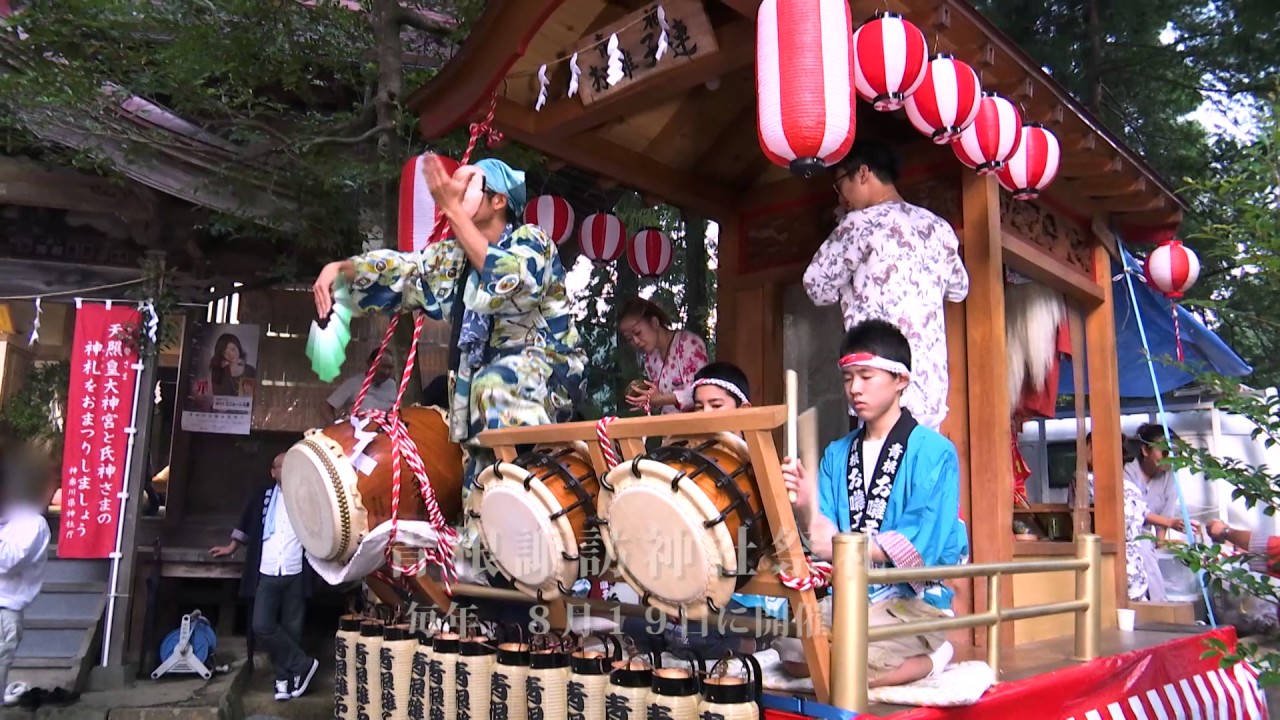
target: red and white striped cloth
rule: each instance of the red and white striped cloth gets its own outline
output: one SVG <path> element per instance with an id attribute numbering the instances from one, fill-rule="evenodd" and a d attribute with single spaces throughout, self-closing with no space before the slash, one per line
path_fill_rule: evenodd
<path id="1" fill-rule="evenodd" d="M 1243 661 L 1228 669 L 1217 668 L 1174 682 L 1166 683 L 1162 687 L 1141 692 L 1071 717 L 1067 720 L 1168 720 L 1188 718 L 1195 720 L 1254 720 L 1267 717 L 1266 697 L 1257 684 L 1258 669 Z"/>

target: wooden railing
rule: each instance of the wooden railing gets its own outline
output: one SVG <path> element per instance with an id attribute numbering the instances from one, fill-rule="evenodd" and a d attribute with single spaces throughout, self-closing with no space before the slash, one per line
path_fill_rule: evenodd
<path id="1" fill-rule="evenodd" d="M 1078 536 L 1075 559 L 1017 561 L 953 566 L 872 569 L 870 563 L 869 536 L 847 532 L 833 539 L 831 705 L 856 712 L 868 712 L 868 647 L 871 642 L 912 635 L 982 627 L 989 628 L 987 640 L 988 663 L 999 678 L 1001 645 L 1000 630 L 1002 622 L 1070 613 L 1075 613 L 1075 656 L 1081 660 L 1093 660 L 1098 654 L 1102 608 L 1101 538 L 1095 534 Z M 986 576 L 989 607 L 984 613 L 874 627 L 869 627 L 869 585 L 935 581 Z M 1077 575 L 1076 600 L 1013 608 L 1000 608 L 1000 581 L 1003 576 L 1073 570 Z"/>

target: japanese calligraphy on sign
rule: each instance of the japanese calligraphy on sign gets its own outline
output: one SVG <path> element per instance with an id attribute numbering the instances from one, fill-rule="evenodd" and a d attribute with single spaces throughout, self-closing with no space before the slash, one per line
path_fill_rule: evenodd
<path id="1" fill-rule="evenodd" d="M 659 3 L 652 3 L 613 24 L 580 39 L 565 55 L 578 51 L 581 74 L 579 94 L 584 105 L 589 105 L 635 81 L 654 77 L 696 58 L 714 54 L 719 51 L 714 32 L 699 0 L 669 0 L 662 2 L 668 27 L 668 48 L 659 60 L 657 56 L 661 30 L 658 12 Z M 607 42 L 613 33 L 618 33 L 624 78 L 611 87 L 606 80 L 608 69 Z"/>
<path id="2" fill-rule="evenodd" d="M 256 387 L 259 343 L 259 326 L 246 324 L 208 324 L 196 331 L 190 355 L 190 390 L 182 411 L 181 426 L 184 431 L 245 435 L 250 434 L 254 396 Z"/>
<path id="3" fill-rule="evenodd" d="M 62 484 L 62 508 L 58 555 L 63 558 L 106 558 L 114 551 L 125 475 L 134 424 L 133 412 L 140 366 L 136 351 L 125 339 L 128 328 L 137 326 L 141 316 L 135 307 L 85 304 L 77 310 L 66 416 Z"/>

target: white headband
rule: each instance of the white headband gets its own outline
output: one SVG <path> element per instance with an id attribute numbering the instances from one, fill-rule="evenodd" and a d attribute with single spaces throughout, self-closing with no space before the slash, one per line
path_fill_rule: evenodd
<path id="1" fill-rule="evenodd" d="M 707 385 L 715 386 L 724 390 L 736 398 L 740 404 L 745 404 L 749 401 L 746 396 L 740 388 L 734 383 L 724 380 L 716 378 L 703 378 L 695 380 L 693 386 L 693 390 L 700 386 Z"/>
<path id="2" fill-rule="evenodd" d="M 900 362 L 883 358 L 872 353 L 858 352 L 842 356 L 839 361 L 839 366 L 841 370 L 855 366 L 868 367 L 883 370 L 892 374 L 910 376 L 909 368 Z"/>

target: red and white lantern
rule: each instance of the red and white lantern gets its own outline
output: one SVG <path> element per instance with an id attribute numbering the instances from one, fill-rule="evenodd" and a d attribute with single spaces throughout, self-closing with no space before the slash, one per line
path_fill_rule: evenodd
<path id="1" fill-rule="evenodd" d="M 1021 130 L 1021 139 L 1018 147 L 1002 168 L 997 171 L 997 177 L 1001 185 L 1018 200 L 1032 200 L 1038 197 L 1041 191 L 1053 181 L 1058 171 L 1060 160 L 1060 145 L 1055 135 L 1040 123 L 1026 123 Z"/>
<path id="2" fill-rule="evenodd" d="M 944 52 L 931 59 L 926 68 L 924 80 L 919 87 L 906 101 L 904 106 L 909 120 L 918 131 L 930 137 L 937 144 L 947 144 L 959 138 L 962 132 L 972 124 L 979 110 L 981 99 L 981 84 L 977 72 L 969 65 Z"/>
<path id="3" fill-rule="evenodd" d="M 1172 316 L 1178 363 L 1184 362 L 1185 358 L 1181 339 L 1177 302 L 1197 281 L 1200 270 L 1200 263 L 1196 254 L 1175 238 L 1163 242 L 1149 255 L 1144 265 L 1144 274 L 1148 285 L 1164 294 L 1170 301 L 1170 310 Z"/>
<path id="4" fill-rule="evenodd" d="M 853 142 L 856 128 L 856 97 L 854 89 L 854 62 L 851 42 L 852 28 L 851 8 L 846 0 L 763 0 L 757 15 L 757 42 L 756 71 L 758 135 L 761 148 L 770 161 L 804 177 L 812 177 L 847 154 Z"/>
<path id="5" fill-rule="evenodd" d="M 923 82 L 928 59 L 928 49 L 925 37 L 918 27 L 894 13 L 882 12 L 860 27 L 853 36 L 855 84 L 858 95 L 881 111 L 898 110 Z"/>
<path id="6" fill-rule="evenodd" d="M 583 255 L 594 262 L 601 263 L 613 262 L 619 258 L 625 249 L 626 235 L 625 226 L 619 218 L 610 214 L 596 213 L 585 217 L 580 230 L 580 250 Z"/>
<path id="7" fill-rule="evenodd" d="M 647 228 L 637 232 L 631 241 L 628 251 L 628 261 L 633 270 L 641 277 L 655 277 L 663 274 L 670 268 L 674 255 L 671 241 L 665 233 L 653 228 Z"/>
<path id="8" fill-rule="evenodd" d="M 398 249 L 402 252 L 420 252 L 427 246 L 432 231 L 440 215 L 422 172 L 423 164 L 430 155 L 424 154 L 409 159 L 402 167 L 399 191 L 398 226 Z M 459 169 L 459 162 L 445 156 L 439 156 L 446 172 L 451 176 Z"/>
<path id="9" fill-rule="evenodd" d="M 575 213 L 569 202 L 560 196 L 541 195 L 530 200 L 524 211 L 524 223 L 538 225 L 557 245 L 562 244 L 572 236 L 575 225 Z"/>
<path id="10" fill-rule="evenodd" d="M 1179 240 L 1173 239 L 1161 243 L 1147 258 L 1144 268 L 1144 275 L 1149 286 L 1159 291 L 1172 300 L 1180 299 L 1196 283 L 1201 267 L 1197 255 Z"/>
<path id="11" fill-rule="evenodd" d="M 952 145 L 957 158 L 964 164 L 976 170 L 979 175 L 987 175 L 1000 169 L 1017 150 L 1021 142 L 1022 132 L 1021 114 L 1012 102 L 994 93 L 983 92 L 978 113 L 974 121 Z"/>

